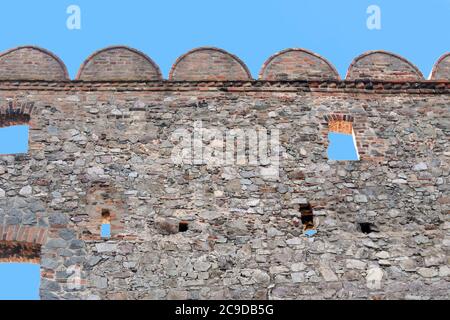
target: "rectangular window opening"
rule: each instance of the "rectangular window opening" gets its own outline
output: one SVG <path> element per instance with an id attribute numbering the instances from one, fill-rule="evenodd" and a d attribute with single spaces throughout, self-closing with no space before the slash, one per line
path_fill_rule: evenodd
<path id="1" fill-rule="evenodd" d="M 328 153 L 328 157 L 330 160 L 341 161 L 359 161 L 360 159 L 357 147 L 356 137 L 353 128 L 353 124 L 351 121 L 339 120 L 332 120 L 328 122 L 329 126 L 329 132 L 328 136 L 329 142 Z"/>
<path id="2" fill-rule="evenodd" d="M 14 126 L 2 127 L 0 129 L 0 155 L 24 154 L 28 153 L 29 145 L 29 125 L 12 125 Z"/>
<path id="3" fill-rule="evenodd" d="M 111 236 L 111 218 L 109 209 L 102 209 L 102 216 L 101 233 L 101 237 L 104 238 L 110 238 Z"/>
<path id="4" fill-rule="evenodd" d="M 378 232 L 378 228 L 372 223 L 364 222 L 363 223 L 359 223 L 359 229 L 362 233 L 367 234 L 373 233 L 374 232 Z"/>

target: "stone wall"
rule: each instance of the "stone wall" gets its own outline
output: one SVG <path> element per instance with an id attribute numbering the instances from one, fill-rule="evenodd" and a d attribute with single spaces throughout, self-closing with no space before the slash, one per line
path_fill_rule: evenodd
<path id="1" fill-rule="evenodd" d="M 23 225 L 43 232 L 40 261 L 42 272 L 41 299 L 417 299 L 449 299 L 450 164 L 449 131 L 450 82 L 446 81 L 419 81 L 413 82 L 317 80 L 293 81 L 228 81 L 206 79 L 209 81 L 99 82 L 80 81 L 74 82 L 0 82 L 0 106 L 15 101 L 34 104 L 30 114 L 30 150 L 27 155 L 0 155 L 0 227 L 19 230 Z M 203 129 L 214 128 L 224 132 L 236 129 L 264 128 L 272 132 L 278 129 L 280 145 L 270 150 L 280 154 L 278 175 L 266 174 L 271 169 L 262 164 L 198 164 L 185 157 L 181 163 L 174 162 L 173 153 L 181 141 L 173 135 L 180 129 L 191 131 L 200 123 Z M 329 120 L 337 118 L 352 122 L 362 161 L 336 162 L 327 159 Z M 311 205 L 317 234 L 312 237 L 304 236 L 300 210 Z M 110 209 L 113 228 L 111 239 L 102 239 L 99 235 L 102 208 Z M 0 231 L 4 241 L 29 242 Z"/>

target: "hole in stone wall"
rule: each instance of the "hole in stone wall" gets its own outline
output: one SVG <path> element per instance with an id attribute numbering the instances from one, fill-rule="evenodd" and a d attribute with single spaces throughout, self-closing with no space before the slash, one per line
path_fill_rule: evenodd
<path id="1" fill-rule="evenodd" d="M 312 236 L 317 233 L 314 223 L 314 216 L 312 206 L 308 203 L 306 204 L 301 204 L 299 209 L 301 214 L 301 220 L 305 234 L 308 236 Z"/>
<path id="2" fill-rule="evenodd" d="M 179 232 L 184 232 L 188 231 L 188 222 L 183 221 L 179 223 Z"/>
<path id="3" fill-rule="evenodd" d="M 362 233 L 367 234 L 369 234 L 373 232 L 378 232 L 378 230 L 374 224 L 372 223 L 364 222 L 357 225 L 359 225 L 359 229 Z"/>
<path id="4" fill-rule="evenodd" d="M 111 236 L 111 217 L 110 210 L 108 209 L 102 209 L 102 214 L 101 235 L 102 238 L 110 238 Z"/>

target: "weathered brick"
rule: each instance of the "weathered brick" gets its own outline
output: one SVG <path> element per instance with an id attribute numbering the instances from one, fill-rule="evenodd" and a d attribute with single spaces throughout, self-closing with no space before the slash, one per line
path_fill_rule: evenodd
<path id="1" fill-rule="evenodd" d="M 371 51 L 361 55 L 354 60 L 348 70 L 346 78 L 348 80 L 362 79 L 383 80 L 408 81 L 419 81 L 424 80 L 422 73 L 411 63 L 405 59 L 395 54 L 383 51 Z"/>
<path id="2" fill-rule="evenodd" d="M 116 46 L 103 49 L 94 53 L 84 62 L 79 71 L 76 79 L 86 81 L 109 81 L 152 80 L 161 80 L 162 78 L 159 67 L 146 55 L 134 49 L 122 46 Z"/>
<path id="3" fill-rule="evenodd" d="M 432 71 L 430 79 L 433 80 L 450 80 L 450 53 L 446 53 L 437 61 Z"/>
<path id="4" fill-rule="evenodd" d="M 246 65 L 237 57 L 221 49 L 208 47 L 202 47 L 190 51 L 177 59 L 170 72 L 169 79 L 179 81 L 186 81 L 217 80 L 221 81 L 232 80 L 250 80 L 252 77 Z"/>

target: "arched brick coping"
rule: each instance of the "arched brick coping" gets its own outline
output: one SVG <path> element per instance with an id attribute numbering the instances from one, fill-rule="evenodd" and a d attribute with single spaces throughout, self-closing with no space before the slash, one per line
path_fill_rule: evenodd
<path id="1" fill-rule="evenodd" d="M 12 49 L 0 54 L 0 80 L 36 80 L 59 81 L 66 81 L 70 80 L 66 66 L 56 55 L 44 49 L 34 46 L 23 46 Z"/>
<path id="2" fill-rule="evenodd" d="M 395 54 L 383 51 L 369 51 L 354 59 L 349 68 L 346 77 L 347 80 L 367 79 L 395 81 L 418 81 L 425 80 L 420 70 L 411 63 L 402 57 Z"/>
<path id="3" fill-rule="evenodd" d="M 334 66 L 322 57 L 308 50 L 297 48 L 290 48 L 277 53 L 269 58 L 264 64 L 259 75 L 259 80 L 324 80 L 328 79 L 339 80 L 340 78 L 338 73 Z"/>
<path id="4" fill-rule="evenodd" d="M 186 81 L 212 81 L 217 80 L 219 81 L 248 80 L 252 79 L 251 74 L 246 65 L 237 57 L 221 49 L 210 47 L 202 47 L 200 48 L 194 49 L 178 58 L 171 70 L 169 76 L 169 80 Z"/>
<path id="5" fill-rule="evenodd" d="M 440 57 L 434 66 L 430 76 L 430 80 L 450 80 L 450 52 L 447 53 Z"/>
<path id="6" fill-rule="evenodd" d="M 86 240 L 101 240 L 100 227 L 102 224 L 103 213 L 106 211 L 109 215 L 110 219 L 111 233 L 111 238 L 116 239 L 121 237 L 124 227 L 122 220 L 122 213 L 126 211 L 125 200 L 122 192 L 120 192 L 106 182 L 95 183 L 91 185 L 86 195 L 86 206 L 85 211 L 87 215 L 87 219 L 82 221 L 79 225 L 82 231 L 82 237 Z"/>
<path id="7" fill-rule="evenodd" d="M 124 46 L 113 46 L 97 51 L 87 58 L 81 66 L 75 80 L 94 81 L 147 81 L 162 80 L 162 75 L 159 66 L 149 57 L 140 51 Z"/>

